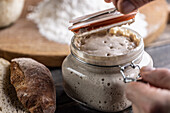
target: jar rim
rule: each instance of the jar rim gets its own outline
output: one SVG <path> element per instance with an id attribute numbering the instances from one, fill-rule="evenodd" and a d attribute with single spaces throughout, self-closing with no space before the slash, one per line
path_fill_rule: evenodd
<path id="1" fill-rule="evenodd" d="M 71 45 L 70 49 L 72 54 L 73 54 L 73 56 L 86 63 L 89 64 L 101 66 L 113 66 L 118 65 L 125 64 L 129 62 L 133 62 L 131 61 L 138 59 L 138 57 L 140 57 L 144 50 L 143 38 L 142 38 L 140 34 L 133 30 L 129 28 L 125 27 L 118 27 L 121 29 L 125 29 L 130 31 L 134 34 L 136 35 L 139 40 L 139 43 L 136 48 L 135 48 L 129 52 L 125 54 L 121 55 L 113 56 L 100 56 L 89 54 L 85 52 L 80 50 L 75 46 L 74 42 L 77 37 L 75 36 L 74 35 L 71 41 Z"/>

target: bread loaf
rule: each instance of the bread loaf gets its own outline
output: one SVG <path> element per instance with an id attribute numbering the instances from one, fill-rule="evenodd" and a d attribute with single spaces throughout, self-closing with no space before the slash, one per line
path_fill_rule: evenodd
<path id="1" fill-rule="evenodd" d="M 26 0 L 0 0 L 0 28 L 3 27 L 5 27 L 15 22 L 19 17 L 22 11 L 24 5 L 24 1 Z"/>
<path id="2" fill-rule="evenodd" d="M 10 85 L 10 77 L 9 73 L 10 73 L 9 71 L 10 63 L 7 61 L 1 58 L 0 59 L 0 113 L 27 113 L 29 112 L 25 110 L 23 106 L 18 99 L 16 93 L 15 89 L 12 85 L 11 83 Z"/>
<path id="3" fill-rule="evenodd" d="M 10 71 L 11 69 L 11 85 L 12 83 L 15 88 L 17 93 L 17 96 L 21 102 L 24 106 L 26 108 L 32 113 L 54 113 L 56 108 L 56 95 L 55 88 L 50 71 L 43 65 L 32 59 L 26 58 L 19 58 L 17 59 L 13 59 L 11 62 Z"/>

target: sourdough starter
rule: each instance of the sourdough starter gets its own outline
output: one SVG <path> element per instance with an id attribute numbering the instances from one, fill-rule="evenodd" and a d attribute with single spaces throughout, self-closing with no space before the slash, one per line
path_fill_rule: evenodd
<path id="1" fill-rule="evenodd" d="M 80 50 L 85 52 L 91 55 L 98 56 L 116 56 L 123 55 L 128 53 L 137 46 L 135 44 L 129 37 L 121 36 L 112 35 L 108 33 L 108 34 L 104 36 L 100 34 L 94 34 L 87 38 L 88 37 L 82 38 L 80 42 L 81 42 L 78 47 Z"/>
<path id="2" fill-rule="evenodd" d="M 131 102 L 126 99 L 125 92 L 125 84 L 122 76 L 120 72 L 120 67 L 114 67 L 113 65 L 109 67 L 103 66 L 109 62 L 117 62 L 118 65 L 123 65 L 132 61 L 133 60 L 138 58 L 135 63 L 139 64 L 141 66 L 152 66 L 152 62 L 151 58 L 147 53 L 143 51 L 144 47 L 142 39 L 136 35 L 133 31 L 131 32 L 124 28 L 118 30 L 114 29 L 108 32 L 104 33 L 93 34 L 89 36 L 79 37 L 74 37 L 71 47 L 72 52 L 64 61 L 62 65 L 62 69 L 64 85 L 65 92 L 74 100 L 84 105 L 89 107 L 100 111 L 111 112 L 116 112 L 121 111 L 127 108 L 131 105 Z M 129 77 L 133 77 L 139 74 L 139 69 L 128 68 L 123 72 Z M 101 66 L 99 65 L 96 66 L 97 62 L 102 62 L 100 63 L 105 64 Z M 93 61 L 90 66 L 89 62 Z"/>

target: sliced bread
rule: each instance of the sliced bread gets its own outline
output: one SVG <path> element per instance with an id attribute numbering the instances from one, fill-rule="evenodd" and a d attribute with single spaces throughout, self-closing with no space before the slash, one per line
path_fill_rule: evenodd
<path id="1" fill-rule="evenodd" d="M 28 113 L 28 112 L 23 106 L 18 99 L 16 93 L 15 89 L 10 83 L 10 77 L 9 72 L 10 74 L 9 69 L 10 63 L 7 61 L 1 58 L 0 59 L 0 113 Z"/>

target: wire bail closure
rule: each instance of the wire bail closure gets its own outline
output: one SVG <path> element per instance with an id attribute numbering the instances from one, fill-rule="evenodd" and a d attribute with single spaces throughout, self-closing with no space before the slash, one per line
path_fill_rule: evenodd
<path id="1" fill-rule="evenodd" d="M 120 72 L 122 75 L 125 83 L 135 82 L 139 80 L 138 79 L 142 76 L 140 76 L 140 72 L 136 78 L 127 77 L 124 72 L 126 68 L 127 69 L 129 67 L 133 68 L 134 69 L 138 68 L 140 71 L 140 66 L 134 63 L 134 61 L 130 62 L 132 63 L 122 66 L 120 66 Z"/>

